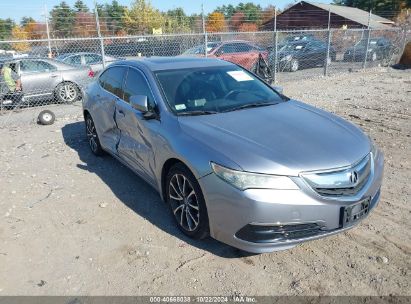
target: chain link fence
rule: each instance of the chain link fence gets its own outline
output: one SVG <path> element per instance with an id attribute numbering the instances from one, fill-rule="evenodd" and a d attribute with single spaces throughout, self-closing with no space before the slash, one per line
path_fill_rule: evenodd
<path id="1" fill-rule="evenodd" d="M 136 59 L 140 57 L 161 56 L 192 56 L 216 58 L 233 62 L 242 66 L 270 82 L 280 83 L 347 72 L 378 66 L 387 66 L 396 62 L 407 40 L 407 32 L 401 29 L 383 30 L 359 29 L 329 29 L 325 30 L 311 30 L 203 33 L 100 37 L 87 38 L 22 40 L 0 41 L 0 45 L 8 45 L 12 51 L 0 56 L 1 73 L 0 112 L 6 112 L 12 110 L 58 103 L 72 103 L 82 99 L 84 86 L 93 81 L 104 67 L 123 59 Z"/>

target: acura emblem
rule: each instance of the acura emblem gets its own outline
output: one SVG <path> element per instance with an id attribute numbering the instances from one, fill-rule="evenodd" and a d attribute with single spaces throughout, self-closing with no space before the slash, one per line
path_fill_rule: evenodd
<path id="1" fill-rule="evenodd" d="M 352 184 L 356 184 L 358 180 L 358 173 L 356 171 L 352 171 L 350 174 L 349 179 Z"/>

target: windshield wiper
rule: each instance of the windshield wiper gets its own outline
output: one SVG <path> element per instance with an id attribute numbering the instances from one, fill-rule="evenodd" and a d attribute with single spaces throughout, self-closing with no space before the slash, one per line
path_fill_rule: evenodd
<path id="1" fill-rule="evenodd" d="M 183 112 L 176 114 L 179 116 L 188 116 L 205 115 L 216 114 L 220 112 L 214 111 L 208 111 L 196 110 L 194 111 L 189 111 Z"/>
<path id="2" fill-rule="evenodd" d="M 260 107 L 274 105 L 278 104 L 278 102 L 257 102 L 259 103 L 255 103 L 245 104 L 240 106 L 225 110 L 224 112 L 227 112 L 240 110 L 250 108 Z"/>

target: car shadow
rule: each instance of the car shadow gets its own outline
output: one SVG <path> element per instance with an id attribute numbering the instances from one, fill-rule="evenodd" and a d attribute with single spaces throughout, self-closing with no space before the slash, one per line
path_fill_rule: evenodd
<path id="1" fill-rule="evenodd" d="M 194 240 L 184 235 L 178 228 L 167 205 L 161 199 L 160 195 L 151 186 L 114 158 L 108 155 L 101 157 L 94 156 L 90 150 L 85 134 L 85 129 L 84 122 L 67 123 L 62 129 L 63 137 L 66 145 L 78 152 L 80 160 L 85 164 L 77 164 L 78 168 L 97 175 L 111 190 L 119 200 L 136 213 L 165 232 L 176 237 L 182 241 L 181 247 L 185 243 L 224 258 L 235 258 L 253 255 L 237 249 L 217 241 L 209 237 L 203 240 Z"/>

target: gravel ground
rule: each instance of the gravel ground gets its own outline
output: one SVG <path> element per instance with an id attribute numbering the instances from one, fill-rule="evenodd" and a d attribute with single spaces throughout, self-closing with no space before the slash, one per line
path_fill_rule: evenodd
<path id="1" fill-rule="evenodd" d="M 411 133 L 411 72 L 377 68 L 371 71 L 286 83 L 284 88 L 287 95 L 333 112 L 357 124 L 372 136 L 385 153 L 386 160 L 385 175 L 380 204 L 369 217 L 353 230 L 324 239 L 303 244 L 287 251 L 256 255 L 245 255 L 239 251 L 214 240 L 194 241 L 187 239 L 176 229 L 168 210 L 157 193 L 129 170 L 110 157 L 96 158 L 90 154 L 85 138 L 80 106 L 50 106 L 56 112 L 57 120 L 52 126 L 40 126 L 35 123 L 35 117 L 41 110 L 35 109 L 0 116 L 0 266 L 0 295 L 269 295 L 410 295 L 411 253 L 410 161 Z"/>

